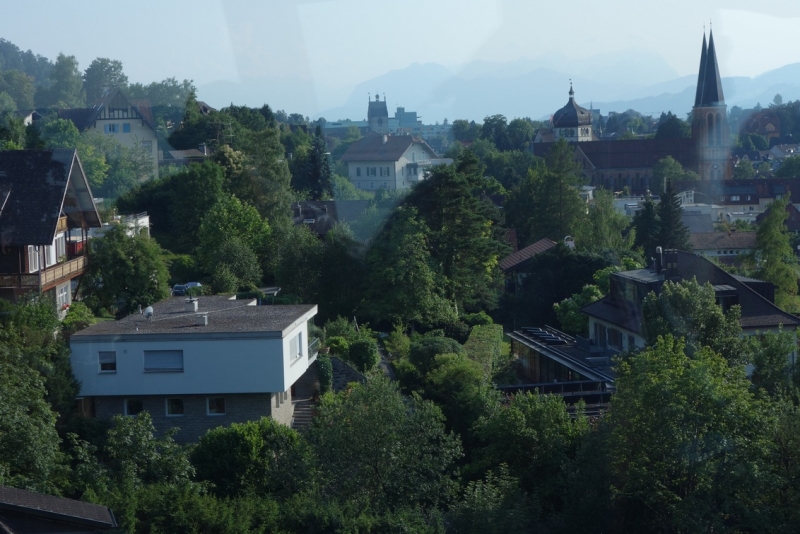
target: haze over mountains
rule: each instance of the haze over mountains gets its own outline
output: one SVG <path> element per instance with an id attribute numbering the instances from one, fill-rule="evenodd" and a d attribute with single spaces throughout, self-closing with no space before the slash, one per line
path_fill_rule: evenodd
<path id="1" fill-rule="evenodd" d="M 461 118 L 481 122 L 486 115 L 503 114 L 509 119 L 521 116 L 544 120 L 566 103 L 571 79 L 579 103 L 587 108 L 591 105 L 603 113 L 633 109 L 645 114 L 658 115 L 663 111 L 670 111 L 682 117 L 690 111 L 694 101 L 696 74 L 679 76 L 660 56 L 652 52 L 627 50 L 580 59 L 557 57 L 518 60 L 505 63 L 474 61 L 455 69 L 432 63 L 414 64 L 359 83 L 353 88 L 329 88 L 311 81 L 302 82 L 277 78 L 245 81 L 241 84 L 222 82 L 199 86 L 200 98 L 214 105 L 223 106 L 232 102 L 259 105 L 267 101 L 272 107 L 333 121 L 342 119 L 365 120 L 368 95 L 385 94 L 390 113 L 399 105 L 418 113 L 426 124 Z M 722 77 L 727 106 L 753 107 L 758 103 L 766 107 L 779 92 L 785 101 L 800 99 L 800 63 L 795 63 L 752 77 Z M 316 109 L 307 109 L 310 102 L 316 102 Z"/>

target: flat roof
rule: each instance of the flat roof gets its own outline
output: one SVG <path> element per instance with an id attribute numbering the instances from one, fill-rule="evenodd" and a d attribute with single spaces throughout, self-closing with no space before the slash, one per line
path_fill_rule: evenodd
<path id="1" fill-rule="evenodd" d="M 306 315 L 315 315 L 317 311 L 316 304 L 294 305 L 265 305 L 257 306 L 255 298 L 238 300 L 227 296 L 202 296 L 196 298 L 198 305 L 198 312 L 186 312 L 187 297 L 172 297 L 153 305 L 153 314 L 150 318 L 136 313 L 119 320 L 100 322 L 72 335 L 71 339 L 76 342 L 87 341 L 94 337 L 106 336 L 161 334 L 200 335 L 206 333 L 282 333 Z M 198 315 L 207 315 L 208 319 L 207 325 L 196 325 Z"/>

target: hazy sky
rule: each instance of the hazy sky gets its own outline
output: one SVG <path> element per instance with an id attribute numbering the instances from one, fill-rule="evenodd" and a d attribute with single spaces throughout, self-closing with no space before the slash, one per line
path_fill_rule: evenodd
<path id="1" fill-rule="evenodd" d="M 262 83 L 267 94 L 271 83 L 305 83 L 312 91 L 307 107 L 323 106 L 345 98 L 357 83 L 413 63 L 437 62 L 457 73 L 461 66 L 474 60 L 506 62 L 522 58 L 542 58 L 559 54 L 567 58 L 584 58 L 611 52 L 646 50 L 660 55 L 677 76 L 696 73 L 703 27 L 712 21 L 723 76 L 752 76 L 800 60 L 800 3 L 753 0 L 674 0 L 659 3 L 639 0 L 574 1 L 502 0 L 406 0 L 398 3 L 381 0 L 219 0 L 111 2 L 96 0 L 29 0 L 5 1 L 0 20 L 0 37 L 53 59 L 61 52 L 76 56 L 83 70 L 96 56 L 121 60 L 130 81 L 149 82 L 171 76 L 192 79 L 198 87 L 213 82 Z M 316 109 L 296 110 L 311 115 Z"/>

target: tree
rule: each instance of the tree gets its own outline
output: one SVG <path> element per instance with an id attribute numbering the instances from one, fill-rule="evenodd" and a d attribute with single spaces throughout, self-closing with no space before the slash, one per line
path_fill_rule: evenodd
<path id="1" fill-rule="evenodd" d="M 581 312 L 581 308 L 601 299 L 604 295 L 596 285 L 588 284 L 583 287 L 582 291 L 560 302 L 553 305 L 561 325 L 562 330 L 568 333 L 575 334 L 587 337 L 589 333 L 589 323 L 588 316 Z"/>
<path id="2" fill-rule="evenodd" d="M 267 222 L 263 220 L 254 207 L 232 195 L 222 195 L 204 216 L 197 232 L 197 255 L 201 265 L 211 272 L 219 259 L 216 249 L 224 243 L 235 239 L 239 241 L 251 250 L 253 254 L 263 257 L 271 234 L 271 229 Z"/>
<path id="3" fill-rule="evenodd" d="M 469 473 L 482 473 L 490 470 L 497 471 L 503 464 L 519 479 L 521 488 L 534 499 L 531 509 L 538 512 L 536 519 L 546 520 L 551 519 L 563 508 L 565 496 L 561 481 L 575 458 L 583 440 L 589 430 L 589 421 L 579 410 L 575 417 L 570 415 L 563 400 L 556 396 L 525 393 L 519 393 L 512 396 L 508 404 L 494 403 L 475 425 L 474 432 L 477 443 L 473 451 L 474 462 L 469 467 Z"/>
<path id="4" fill-rule="evenodd" d="M 199 480 L 212 482 L 214 494 L 220 497 L 237 497 L 251 493 L 262 497 L 272 494 L 281 494 L 286 497 L 301 490 L 310 475 L 311 457 L 308 445 L 296 431 L 266 416 L 259 420 L 242 423 L 234 423 L 230 426 L 211 429 L 201 437 L 196 447 L 191 450 L 191 459 Z"/>
<path id="5" fill-rule="evenodd" d="M 800 177 L 800 155 L 793 155 L 782 160 L 780 167 L 776 170 L 774 174 L 776 178 L 783 178 Z"/>
<path id="6" fill-rule="evenodd" d="M 613 204 L 614 198 L 612 192 L 602 189 L 595 190 L 593 202 L 589 206 L 587 217 L 578 226 L 575 233 L 576 246 L 581 249 L 596 252 L 610 249 L 623 251 L 630 250 L 634 242 L 635 232 L 628 231 L 629 221 L 625 215 L 617 211 Z"/>
<path id="7" fill-rule="evenodd" d="M 102 95 L 105 90 L 113 88 L 125 88 L 128 82 L 128 78 L 123 72 L 123 67 L 121 61 L 104 58 L 95 58 L 83 74 L 84 88 L 87 103 L 95 103 Z"/>
<path id="8" fill-rule="evenodd" d="M 746 338 L 750 346 L 749 350 L 752 354 L 751 361 L 754 367 L 751 379 L 755 386 L 763 389 L 771 396 L 776 397 L 790 391 L 792 387 L 792 372 L 789 357 L 796 349 L 794 337 L 791 331 L 782 331 L 776 332 L 768 332 L 755 336 Z"/>
<path id="9" fill-rule="evenodd" d="M 615 514 L 622 530 L 657 532 L 741 531 L 761 530 L 752 522 L 757 515 L 748 512 L 761 488 L 759 473 L 765 459 L 762 437 L 769 419 L 766 408 L 751 395 L 743 367 L 734 366 L 708 348 L 697 350 L 690 358 L 681 342 L 668 333 L 649 348 L 622 361 L 617 368 L 616 390 L 609 413 L 611 466 Z"/>
<path id="10" fill-rule="evenodd" d="M 481 307 L 492 308 L 496 305 L 502 283 L 502 274 L 495 267 L 508 249 L 503 240 L 504 232 L 499 224 L 499 212 L 488 200 L 479 196 L 484 184 L 482 169 L 476 157 L 470 152 L 466 152 L 462 158 L 452 166 L 437 166 L 428 178 L 417 185 L 406 198 L 404 205 L 416 208 L 419 218 L 429 229 L 428 242 L 433 260 L 439 267 L 444 287 L 444 296 L 454 304 L 457 310 L 470 311 Z"/>
<path id="11" fill-rule="evenodd" d="M 301 158 L 297 158 L 296 172 L 293 177 L 294 186 L 296 190 L 306 192 L 310 200 L 323 200 L 332 196 L 333 188 L 333 168 L 331 158 L 324 137 L 316 134 L 307 153 Z"/>
<path id="12" fill-rule="evenodd" d="M 788 217 L 787 206 L 790 200 L 787 196 L 771 203 L 768 207 L 764 217 L 759 224 L 756 233 L 756 250 L 758 266 L 755 276 L 760 279 L 774 283 L 776 290 L 775 300 L 778 305 L 785 308 L 790 305 L 792 296 L 798 294 L 797 277 L 793 266 L 797 264 L 797 260 L 790 243 L 790 237 L 785 222 Z"/>
<path id="13" fill-rule="evenodd" d="M 461 119 L 453 120 L 451 131 L 454 139 L 459 142 L 464 143 L 471 143 L 478 139 L 481 133 L 481 126 L 472 121 L 471 122 Z"/>
<path id="14" fill-rule="evenodd" d="M 658 161 L 653 167 L 651 187 L 652 192 L 656 194 L 661 194 L 666 193 L 667 183 L 671 181 L 698 180 L 699 178 L 697 174 L 690 171 L 686 171 L 679 162 L 670 156 L 668 156 Z"/>
<path id="15" fill-rule="evenodd" d="M 97 312 L 103 309 L 116 310 L 120 313 L 132 312 L 140 306 L 145 307 L 169 296 L 167 268 L 161 256 L 161 250 L 156 241 L 142 234 L 129 237 L 124 226 L 118 225 L 108 230 L 102 238 L 90 240 L 88 253 L 89 267 L 84 279 L 86 302 Z"/>
<path id="16" fill-rule="evenodd" d="M 654 345 L 659 338 L 671 334 L 677 339 L 683 338 L 688 355 L 692 356 L 703 347 L 708 347 L 716 353 L 721 355 L 732 365 L 742 365 L 750 361 L 750 357 L 746 344 L 741 342 L 741 327 L 739 323 L 741 312 L 739 306 L 734 306 L 725 312 L 717 305 L 714 290 L 710 284 L 700 285 L 693 279 L 675 283 L 668 281 L 664 283 L 659 294 L 651 293 L 645 297 L 642 307 L 642 319 L 645 338 L 648 346 Z"/>
<path id="17" fill-rule="evenodd" d="M 11 97 L 17 109 L 24 110 L 32 109 L 34 106 L 34 100 L 35 86 L 33 77 L 17 70 L 7 70 L 5 71 L 0 71 L 0 93 L 6 93 Z"/>
<path id="18" fill-rule="evenodd" d="M 424 337 L 416 341 L 412 342 L 409 355 L 409 361 L 424 375 L 430 372 L 436 368 L 436 356 L 444 354 L 466 355 L 464 349 L 456 340 L 450 338 L 438 336 L 433 337 Z"/>
<path id="19" fill-rule="evenodd" d="M 526 150 L 535 137 L 535 130 L 530 120 L 526 118 L 517 118 L 510 121 L 507 128 L 507 135 L 510 150 L 517 150 L 522 151 Z"/>
<path id="20" fill-rule="evenodd" d="M 580 197 L 578 189 L 583 180 L 573 156 L 573 147 L 562 139 L 552 146 L 546 158 L 546 164 L 530 170 L 527 177 L 515 188 L 507 201 L 507 217 L 510 224 L 517 228 L 523 243 L 532 243 L 546 236 L 559 242 L 569 235 L 573 235 L 586 211 L 586 204 Z"/>
<path id="21" fill-rule="evenodd" d="M 60 440 L 55 428 L 56 417 L 45 399 L 46 392 L 43 377 L 25 362 L 19 348 L 4 339 L 0 346 L 0 437 L 0 483 L 13 486 L 43 491 L 53 491 L 52 476 L 58 464 Z"/>
<path id="22" fill-rule="evenodd" d="M 343 222 L 336 225 L 328 231 L 322 242 L 321 261 L 325 268 L 320 271 L 317 299 L 320 309 L 320 315 L 322 320 L 339 315 L 348 316 L 353 316 L 362 304 L 364 280 L 367 276 L 367 271 L 364 259 L 364 247 L 358 242 L 348 224 Z"/>
<path id="23" fill-rule="evenodd" d="M 66 56 L 60 52 L 57 58 L 50 76 L 50 86 L 46 89 L 41 89 L 36 93 L 37 107 L 55 107 L 60 109 L 85 107 L 86 100 L 83 88 L 83 81 L 75 56 Z"/>
<path id="24" fill-rule="evenodd" d="M 634 246 L 642 248 L 646 259 L 654 257 L 655 253 L 656 247 L 660 245 L 660 221 L 658 215 L 656 206 L 649 195 L 648 195 L 641 209 L 637 211 L 634 216 L 632 225 L 635 230 Z"/>
<path id="25" fill-rule="evenodd" d="M 355 384 L 347 391 L 323 397 L 307 436 L 319 459 L 321 502 L 337 500 L 354 509 L 379 513 L 417 508 L 430 511 L 450 500 L 454 489 L 454 462 L 462 455 L 458 438 L 445 431 L 441 411 L 432 403 L 416 397 L 405 399 L 394 384 L 382 377 L 374 377 L 364 384 Z"/>
<path id="26" fill-rule="evenodd" d="M 94 190 L 100 190 L 107 178 L 109 167 L 105 155 L 102 150 L 98 148 L 98 136 L 103 137 L 99 134 L 81 134 L 70 120 L 56 118 L 47 121 L 40 127 L 39 135 L 47 148 L 61 148 L 76 149 L 90 186 Z"/>
<path id="27" fill-rule="evenodd" d="M 680 119 L 669 111 L 667 114 L 662 113 L 657 131 L 655 135 L 655 139 L 669 139 L 688 138 L 691 134 L 691 130 L 690 126 L 687 122 Z"/>
<path id="28" fill-rule="evenodd" d="M 658 244 L 665 249 L 677 249 L 686 251 L 691 250 L 690 238 L 690 234 L 688 229 L 682 220 L 683 207 L 671 181 L 666 182 L 666 188 L 657 207 L 657 212 L 659 220 L 659 225 Z"/>
<path id="29" fill-rule="evenodd" d="M 734 167 L 733 176 L 734 179 L 741 179 L 745 180 L 754 178 L 756 173 L 755 169 L 752 163 L 747 159 L 743 159 Z"/>
<path id="30" fill-rule="evenodd" d="M 417 210 L 412 207 L 399 207 L 383 230 L 383 238 L 375 241 L 367 257 L 368 272 L 366 301 L 373 317 L 408 324 L 418 323 L 426 327 L 454 319 L 454 308 L 440 292 L 441 283 L 434 268 L 427 240 L 430 230 L 417 216 Z"/>

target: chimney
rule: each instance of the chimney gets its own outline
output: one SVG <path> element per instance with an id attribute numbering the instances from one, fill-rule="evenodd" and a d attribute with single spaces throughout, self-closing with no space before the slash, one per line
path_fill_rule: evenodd
<path id="1" fill-rule="evenodd" d="M 383 136 L 382 143 L 383 144 L 385 145 L 388 141 L 388 135 L 384 134 Z"/>
<path id="2" fill-rule="evenodd" d="M 656 258 L 655 256 L 656 270 L 657 274 L 661 274 L 663 267 L 663 251 L 662 247 L 658 246 L 656 248 Z"/>
<path id="3" fill-rule="evenodd" d="M 205 313 L 200 313 L 202 314 L 197 314 L 195 318 L 195 325 L 198 326 L 207 326 L 208 324 L 208 315 Z"/>
<path id="4" fill-rule="evenodd" d="M 185 300 L 185 312 L 189 313 L 193 313 L 197 312 L 198 308 L 198 300 L 194 298 L 190 298 Z"/>

